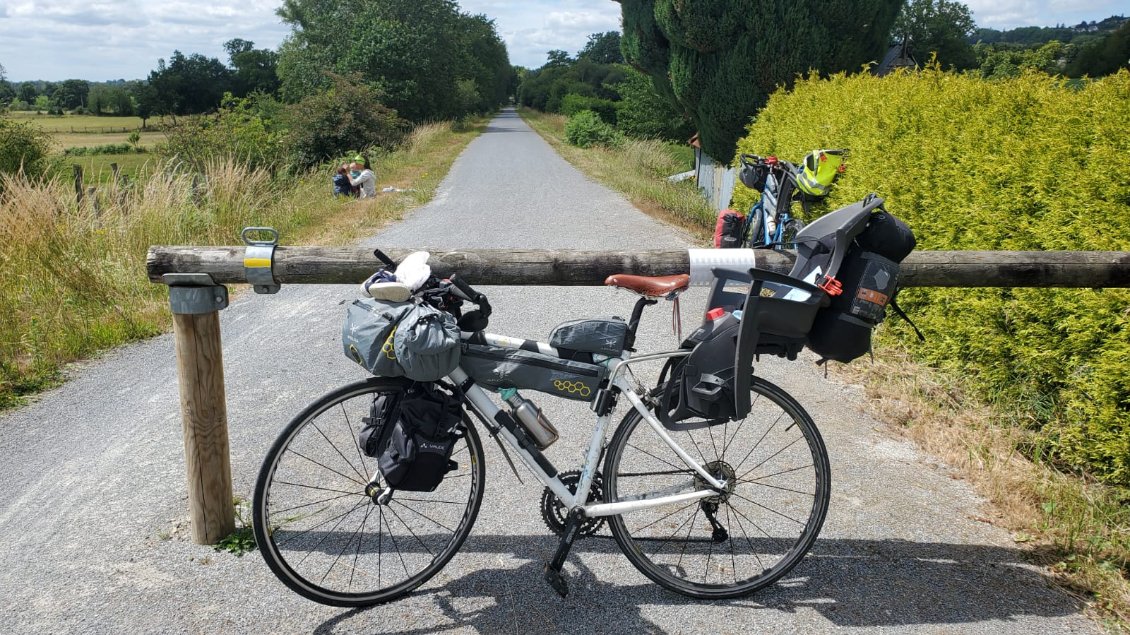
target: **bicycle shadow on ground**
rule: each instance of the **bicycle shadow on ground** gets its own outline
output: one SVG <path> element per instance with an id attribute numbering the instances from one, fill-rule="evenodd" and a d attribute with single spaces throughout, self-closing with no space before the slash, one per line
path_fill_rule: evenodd
<path id="1" fill-rule="evenodd" d="M 428 633 L 469 627 L 480 632 L 668 632 L 648 617 L 683 607 L 696 607 L 694 612 L 680 611 L 669 627 L 690 632 L 718 624 L 721 617 L 731 626 L 791 619 L 780 615 L 808 613 L 807 621 L 819 620 L 812 611 L 835 626 L 847 627 L 964 624 L 1032 617 L 1056 617 L 1079 613 L 1082 609 L 1074 599 L 1050 586 L 1050 580 L 1028 565 L 1022 551 L 1002 547 L 884 540 L 820 539 L 804 561 L 782 581 L 749 597 L 727 601 L 697 601 L 668 591 L 634 574 L 626 584 L 608 581 L 631 567 L 605 529 L 604 535 L 577 543 L 566 566 L 570 588 L 569 598 L 559 598 L 542 579 L 543 564 L 557 544 L 552 536 L 471 536 L 449 568 L 461 569 L 469 563 L 459 559 L 481 555 L 506 556 L 525 562 L 516 568 L 484 568 L 460 576 L 438 587 L 433 582 L 413 594 L 417 599 L 428 598 L 451 626 L 392 631 L 405 634 Z M 377 620 L 382 607 L 349 610 L 320 625 L 314 632 L 328 635 L 345 621 L 353 631 L 359 620 Z M 704 621 L 700 627 L 687 621 L 694 614 Z M 589 567 L 594 557 L 603 560 Z"/>

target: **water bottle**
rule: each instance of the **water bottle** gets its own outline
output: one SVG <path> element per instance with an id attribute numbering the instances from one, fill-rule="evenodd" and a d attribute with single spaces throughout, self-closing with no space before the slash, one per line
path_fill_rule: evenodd
<path id="1" fill-rule="evenodd" d="M 524 398 L 515 390 L 502 396 L 511 407 L 513 413 L 517 419 L 521 423 L 540 450 L 544 450 L 558 440 L 559 434 L 550 421 L 545 417 L 540 408 Z"/>

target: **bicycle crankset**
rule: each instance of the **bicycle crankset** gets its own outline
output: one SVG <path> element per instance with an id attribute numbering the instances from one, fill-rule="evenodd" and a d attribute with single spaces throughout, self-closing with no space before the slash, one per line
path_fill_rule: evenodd
<path id="1" fill-rule="evenodd" d="M 543 491 L 540 506 L 543 520 L 547 527 L 556 535 L 561 536 L 564 531 L 568 515 L 568 510 L 547 486 Z M 597 533 L 604 524 L 606 520 L 602 517 L 583 519 L 578 532 L 578 537 L 588 537 Z M 593 477 L 587 502 L 594 502 L 603 500 L 604 495 L 602 474 L 598 471 Z M 557 474 L 561 481 L 571 492 L 575 493 L 580 479 L 580 473 L 576 471 L 569 471 Z"/>

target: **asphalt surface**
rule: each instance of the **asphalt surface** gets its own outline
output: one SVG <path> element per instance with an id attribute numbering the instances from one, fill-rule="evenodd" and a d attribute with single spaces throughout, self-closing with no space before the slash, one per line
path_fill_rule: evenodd
<path id="1" fill-rule="evenodd" d="M 73 380 L 27 407 L 0 416 L 0 633 L 236 632 L 245 633 L 616 632 L 743 633 L 747 632 L 1052 633 L 1099 632 L 1075 600 L 1050 585 L 1043 572 L 1027 563 L 1006 532 L 984 523 L 985 503 L 941 464 L 861 413 L 862 389 L 826 379 L 810 359 L 762 362 L 756 370 L 786 388 L 808 409 L 823 433 L 833 465 L 833 491 L 828 519 L 812 552 L 785 580 L 739 602 L 696 602 L 666 591 L 636 572 L 605 533 L 577 544 L 566 566 L 573 594 L 562 600 L 541 580 L 541 567 L 556 545 L 536 510 L 541 489 L 527 473 L 520 485 L 487 441 L 487 491 L 478 522 L 463 549 L 441 574 L 406 599 L 367 611 L 324 607 L 296 596 L 275 579 L 257 552 L 240 558 L 192 543 L 189 536 L 180 417 L 172 336 L 167 335 L 117 350 L 76 370 Z M 578 174 L 512 112 L 503 112 L 460 157 L 433 202 L 369 241 L 372 246 L 619 249 L 687 246 L 690 238 L 638 212 L 619 196 Z M 221 314 L 235 491 L 249 499 L 265 450 L 286 421 L 317 396 L 363 374 L 340 354 L 341 302 L 355 297 L 355 288 L 342 286 L 286 287 L 276 296 L 244 295 Z M 570 318 L 629 313 L 632 297 L 610 289 L 485 287 L 496 309 L 490 331 L 543 340 L 553 326 Z M 579 463 L 592 418 L 584 404 L 561 405 L 530 392 L 564 436 L 547 454 L 562 470 Z M 658 305 L 645 318 L 639 349 L 658 350 L 674 346 L 667 309 Z M 686 294 L 685 322 L 702 309 L 702 291 Z"/>

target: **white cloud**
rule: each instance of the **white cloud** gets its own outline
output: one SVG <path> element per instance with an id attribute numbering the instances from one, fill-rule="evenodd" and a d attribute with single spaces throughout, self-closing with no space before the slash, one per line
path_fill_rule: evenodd
<path id="1" fill-rule="evenodd" d="M 290 31 L 274 14 L 282 0 L 164 0 L 146 2 L 135 0 L 0 0 L 0 60 L 12 80 L 81 78 L 93 80 L 144 78 L 160 58 L 167 58 L 176 50 L 226 59 L 222 43 L 236 37 L 255 42 L 257 47 L 276 48 Z M 556 48 L 574 54 L 584 46 L 590 33 L 620 29 L 620 4 L 611 0 L 463 0 L 460 4 L 463 11 L 492 17 L 514 64 L 537 68 L 546 61 L 546 52 Z M 1127 12 L 1125 0 L 967 0 L 979 25 L 1000 28 L 1033 25 L 1073 24 Z"/>

